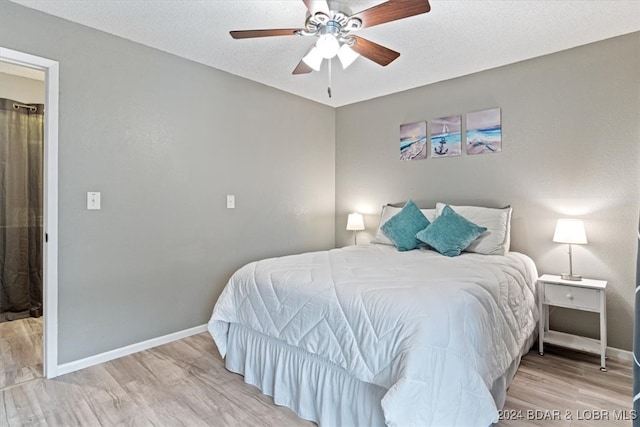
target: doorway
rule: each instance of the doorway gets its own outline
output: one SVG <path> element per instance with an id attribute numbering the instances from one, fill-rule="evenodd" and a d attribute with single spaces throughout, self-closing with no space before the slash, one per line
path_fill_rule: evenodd
<path id="1" fill-rule="evenodd" d="M 42 308 L 42 370 L 39 374 L 49 378 L 57 377 L 57 265 L 58 229 L 57 225 L 58 171 L 58 62 L 21 52 L 0 47 L 0 62 L 11 67 L 18 66 L 32 71 L 37 70 L 44 75 L 44 111 L 42 165 L 42 227 L 38 230 L 39 238 L 42 242 L 42 285 L 43 291 Z M 28 374 L 24 379 L 28 380 Z"/>
<path id="2" fill-rule="evenodd" d="M 42 331 L 43 273 L 42 255 L 43 247 L 43 146 L 45 86 L 44 72 L 0 61 L 0 367 L 0 389 L 10 387 L 42 376 Z"/>

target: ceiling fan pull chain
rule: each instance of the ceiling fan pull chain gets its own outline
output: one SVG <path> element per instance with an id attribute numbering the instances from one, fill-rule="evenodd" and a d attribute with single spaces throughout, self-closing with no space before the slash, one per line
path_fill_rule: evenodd
<path id="1" fill-rule="evenodd" d="M 332 64 L 332 59 L 328 59 L 328 95 L 330 99 L 332 97 L 331 86 L 331 82 Z"/>

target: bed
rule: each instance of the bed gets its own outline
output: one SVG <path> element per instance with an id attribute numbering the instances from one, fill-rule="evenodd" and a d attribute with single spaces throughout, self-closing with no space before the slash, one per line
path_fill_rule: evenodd
<path id="1" fill-rule="evenodd" d="M 262 260 L 245 265 L 231 277 L 215 306 L 208 328 L 229 370 L 243 375 L 246 382 L 273 396 L 275 403 L 289 407 L 301 417 L 325 426 L 488 426 L 498 420 L 498 410 L 504 403 L 507 388 L 523 355 L 532 346 L 538 315 L 535 296 L 536 266 L 528 256 L 513 252 L 497 255 L 463 252 L 460 256 L 449 257 L 423 247 L 406 252 L 387 244 L 369 244 Z"/>

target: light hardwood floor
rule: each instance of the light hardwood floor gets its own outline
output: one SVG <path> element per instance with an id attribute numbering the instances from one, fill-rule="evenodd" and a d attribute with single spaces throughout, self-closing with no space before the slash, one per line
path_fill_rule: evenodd
<path id="1" fill-rule="evenodd" d="M 115 425 L 146 426 L 311 426 L 315 425 L 299 418 L 289 409 L 274 405 L 271 398 L 262 394 L 254 387 L 244 383 L 241 376 L 226 371 L 210 336 L 204 333 L 51 380 L 40 379 L 2 390 L 0 397 L 0 426 L 110 426 Z M 505 410 L 521 411 L 534 410 L 561 410 L 563 415 L 569 409 L 576 419 L 579 411 L 631 409 L 631 365 L 609 360 L 609 373 L 599 372 L 598 358 L 549 349 L 543 358 L 533 351 L 526 355 L 509 391 Z M 537 420 L 502 421 L 499 426 L 538 425 L 551 426 L 587 426 L 630 425 L 629 421 L 619 423 L 598 421 L 568 421 L 564 418 L 557 421 Z"/>
<path id="2" fill-rule="evenodd" d="M 611 359 L 607 359 L 608 372 L 599 372 L 600 360 L 599 356 L 588 355 L 546 345 L 544 357 L 537 354 L 537 344 L 524 358 L 508 391 L 503 415 L 523 416 L 522 419 L 502 420 L 497 426 L 575 426 L 586 427 L 631 426 L 632 392 L 632 363 Z M 627 419 L 614 420 L 616 416 Z"/>
<path id="3" fill-rule="evenodd" d="M 0 389 L 29 381 L 42 376 L 42 317 L 38 318 L 28 318 L 0 323 Z"/>

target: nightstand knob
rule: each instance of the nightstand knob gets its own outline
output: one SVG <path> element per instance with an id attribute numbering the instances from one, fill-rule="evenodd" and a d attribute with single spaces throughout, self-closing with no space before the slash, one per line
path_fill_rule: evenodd
<path id="1" fill-rule="evenodd" d="M 569 293 L 566 295 L 567 299 L 569 299 L 571 302 L 574 298 L 574 296 L 570 293 Z"/>

